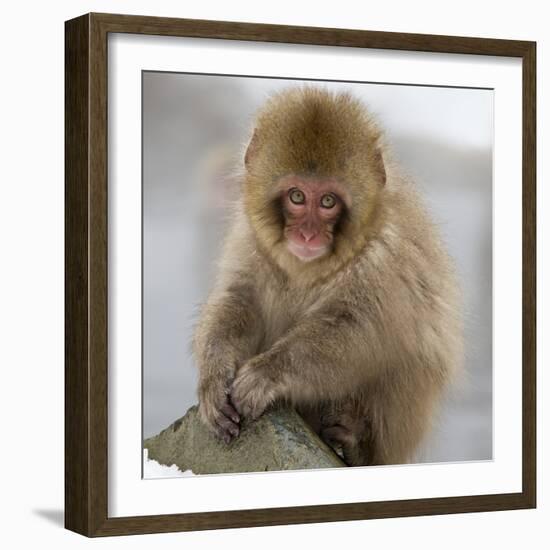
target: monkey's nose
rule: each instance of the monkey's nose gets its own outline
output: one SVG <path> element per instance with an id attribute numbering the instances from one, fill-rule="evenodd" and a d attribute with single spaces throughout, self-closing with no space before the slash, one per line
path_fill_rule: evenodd
<path id="1" fill-rule="evenodd" d="M 303 228 L 300 228 L 300 233 L 305 241 L 306 243 L 313 239 L 316 235 L 316 232 L 312 230 Z"/>

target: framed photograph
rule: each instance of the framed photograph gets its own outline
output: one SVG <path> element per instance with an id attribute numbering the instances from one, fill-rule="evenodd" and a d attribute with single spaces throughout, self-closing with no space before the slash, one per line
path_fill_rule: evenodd
<path id="1" fill-rule="evenodd" d="M 66 23 L 66 167 L 65 527 L 87 537 L 530 508 L 536 507 L 535 297 L 536 281 L 536 46 L 534 42 L 89 13 Z"/>

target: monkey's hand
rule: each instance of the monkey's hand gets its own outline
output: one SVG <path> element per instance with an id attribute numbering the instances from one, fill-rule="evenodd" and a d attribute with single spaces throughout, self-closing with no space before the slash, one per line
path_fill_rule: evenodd
<path id="1" fill-rule="evenodd" d="M 238 412 L 245 417 L 255 419 L 259 417 L 270 404 L 274 402 L 279 393 L 278 389 L 278 385 L 274 379 L 274 370 L 269 359 L 269 355 L 265 353 L 252 358 L 239 369 L 231 390 L 231 399 Z"/>
<path id="2" fill-rule="evenodd" d="M 202 380 L 199 385 L 199 413 L 204 423 L 213 430 L 216 435 L 226 443 L 230 443 L 233 438 L 238 436 L 240 430 L 239 426 L 240 418 L 229 397 L 229 384 L 219 377 Z"/>

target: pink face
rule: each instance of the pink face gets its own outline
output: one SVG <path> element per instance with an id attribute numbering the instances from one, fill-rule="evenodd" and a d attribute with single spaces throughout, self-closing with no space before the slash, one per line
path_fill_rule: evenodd
<path id="1" fill-rule="evenodd" d="M 349 197 L 343 186 L 334 180 L 307 179 L 292 175 L 281 182 L 282 196 L 282 204 L 286 222 L 284 231 L 289 251 L 302 261 L 310 261 L 320 257 L 329 252 L 333 243 L 334 228 L 347 205 L 349 208 Z"/>

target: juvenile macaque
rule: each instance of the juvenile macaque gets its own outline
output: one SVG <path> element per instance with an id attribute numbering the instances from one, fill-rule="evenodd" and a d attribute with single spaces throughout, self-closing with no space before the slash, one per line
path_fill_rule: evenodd
<path id="1" fill-rule="evenodd" d="M 413 187 L 395 170 L 383 145 L 381 133 L 364 106 L 349 94 L 334 94 L 319 88 L 295 88 L 272 97 L 258 115 L 253 135 L 246 152 L 242 180 L 242 198 L 226 243 L 217 282 L 201 314 L 194 337 L 194 351 L 200 371 L 199 398 L 201 418 L 227 443 L 238 436 L 242 417 L 258 418 L 268 406 L 281 401 L 296 407 L 326 442 L 339 451 L 349 465 L 395 464 L 409 462 L 431 423 L 442 391 L 462 364 L 462 332 L 459 295 L 449 258 Z"/>

